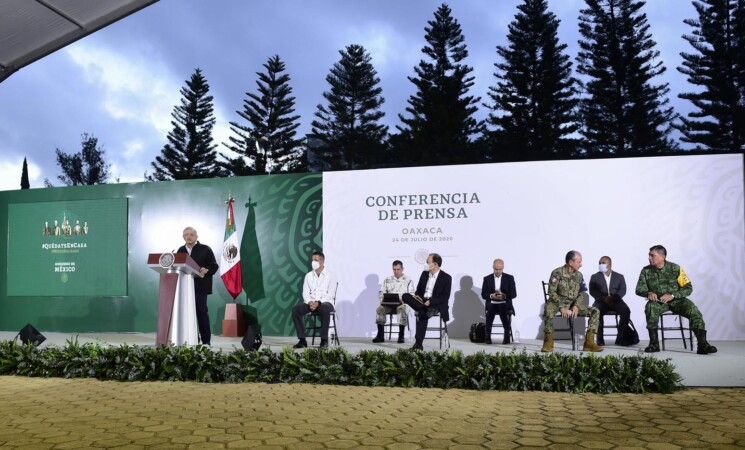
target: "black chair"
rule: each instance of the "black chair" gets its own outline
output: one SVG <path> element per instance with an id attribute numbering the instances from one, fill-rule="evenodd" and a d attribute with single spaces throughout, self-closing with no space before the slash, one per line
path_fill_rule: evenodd
<path id="1" fill-rule="evenodd" d="M 315 310 L 314 312 L 310 312 L 305 315 L 306 325 L 306 336 L 311 337 L 311 345 L 314 345 L 315 339 L 317 337 L 322 339 L 321 332 L 322 325 L 319 313 Z M 330 320 L 329 329 L 332 330 L 329 339 L 331 345 L 340 345 L 337 327 L 336 305 L 335 304 L 336 296 L 338 289 L 338 281 L 334 291 L 332 302 L 334 309 L 330 314 Z"/>
<path id="2" fill-rule="evenodd" d="M 392 312 L 385 313 L 388 315 L 388 319 L 385 325 L 387 328 L 388 338 L 389 342 L 392 338 L 394 328 L 396 328 L 396 332 L 398 331 L 397 328 L 399 326 L 398 319 L 398 314 L 396 309 L 393 309 Z M 407 331 L 411 331 L 410 330 L 411 317 L 409 313 L 409 307 L 406 308 L 406 313 L 409 319 L 407 322 Z M 394 323 L 393 319 L 395 316 L 396 322 Z"/>
<path id="3" fill-rule="evenodd" d="M 615 311 L 608 311 L 607 313 L 600 316 L 600 320 L 603 321 L 603 327 L 604 331 L 603 336 L 618 336 L 619 320 L 619 314 Z M 615 318 L 614 323 L 608 324 L 605 323 L 604 318 L 607 316 L 611 316 Z M 635 330 L 636 330 L 635 326 L 630 318 L 629 320 L 629 326 Z M 615 333 L 608 334 L 605 330 L 609 329 L 616 329 Z"/>
<path id="4" fill-rule="evenodd" d="M 447 323 L 443 321 L 439 311 L 430 309 L 434 312 L 432 318 L 436 317 L 439 319 L 439 323 L 437 327 L 432 327 L 428 326 L 426 330 L 427 332 L 434 331 L 438 332 L 438 337 L 428 337 L 426 332 L 424 339 L 439 339 L 439 347 L 441 351 L 443 347 L 443 340 L 445 343 L 445 348 L 449 350 L 450 346 L 447 328 Z"/>
<path id="5" fill-rule="evenodd" d="M 685 327 L 683 325 L 683 317 L 670 311 L 666 311 L 659 316 L 660 320 L 661 344 L 662 350 L 665 351 L 665 340 L 682 340 L 684 345 L 684 349 L 688 349 L 686 342 L 687 339 L 690 343 L 690 350 L 693 351 L 692 331 L 689 325 Z M 677 322 L 678 326 L 666 326 L 664 322 L 664 317 L 673 317 Z M 681 337 L 665 337 L 665 331 L 680 331 Z M 686 339 L 685 332 L 687 330 L 689 335 Z"/>
<path id="6" fill-rule="evenodd" d="M 558 340 L 556 337 L 556 332 L 561 332 L 568 331 L 570 334 L 570 338 L 572 345 L 572 350 L 576 350 L 575 336 L 574 327 L 573 317 L 567 317 L 567 328 L 554 328 L 554 340 Z M 542 280 L 542 286 L 544 297 L 544 304 L 547 305 L 549 300 L 548 289 L 548 283 Z M 561 313 L 559 309 L 554 317 L 561 317 Z"/>
<path id="7" fill-rule="evenodd" d="M 498 324 L 497 321 L 498 315 L 497 315 L 492 325 L 491 336 L 500 335 L 504 338 L 504 326 L 501 322 L 501 319 Z M 513 344 L 514 342 L 514 338 L 511 323 L 512 316 L 515 315 L 514 309 L 508 312 L 508 320 L 510 323 L 510 339 Z M 485 314 L 484 318 L 486 321 L 486 306 L 485 309 Z"/>

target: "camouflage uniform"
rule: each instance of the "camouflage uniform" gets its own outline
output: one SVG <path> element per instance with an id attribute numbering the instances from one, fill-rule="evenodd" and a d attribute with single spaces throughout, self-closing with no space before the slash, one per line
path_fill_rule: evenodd
<path id="1" fill-rule="evenodd" d="M 407 275 L 402 275 L 400 279 L 390 276 L 385 279 L 379 293 L 379 301 L 382 301 L 384 293 L 393 293 L 401 295 L 405 293 L 409 293 L 413 295 L 415 291 L 413 282 Z M 398 315 L 398 326 L 408 326 L 408 315 L 406 305 L 402 304 L 397 307 L 379 305 L 376 310 L 376 325 L 384 325 L 386 321 L 386 316 L 394 311 L 394 307 Z"/>
<path id="2" fill-rule="evenodd" d="M 588 326 L 587 330 L 595 333 L 598 327 L 600 314 L 597 308 L 585 306 L 583 300 L 586 298 L 580 289 L 584 278 L 580 272 L 574 272 L 570 274 L 565 265 L 553 270 L 549 279 L 548 300 L 545 306 L 544 321 L 544 333 L 553 333 L 554 329 L 553 319 L 558 311 L 562 308 L 570 309 L 574 306 L 578 307 L 579 317 L 589 317 Z"/>
<path id="3" fill-rule="evenodd" d="M 678 278 L 682 275 L 680 266 L 666 260 L 664 265 L 660 270 L 651 264 L 642 269 L 635 291 L 637 295 L 646 298 L 649 292 L 655 292 L 659 298 L 665 294 L 672 294 L 675 298 L 667 303 L 647 301 L 645 311 L 648 329 L 655 330 L 659 328 L 659 315 L 668 310 L 687 318 L 693 330 L 705 330 L 705 324 L 701 313 L 692 301 L 687 298 L 692 292 L 692 284 L 686 276 L 682 287 L 678 282 Z"/>

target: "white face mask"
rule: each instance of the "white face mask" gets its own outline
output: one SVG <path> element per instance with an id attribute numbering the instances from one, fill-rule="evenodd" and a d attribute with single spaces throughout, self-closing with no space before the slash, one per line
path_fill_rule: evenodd
<path id="1" fill-rule="evenodd" d="M 602 263 L 600 264 L 599 265 L 599 271 L 605 273 L 607 270 L 607 264 Z"/>
<path id="2" fill-rule="evenodd" d="M 431 269 L 431 267 L 429 263 L 424 263 L 423 266 L 423 270 L 426 271 L 430 271 Z"/>
<path id="3" fill-rule="evenodd" d="M 319 262 L 315 260 L 313 260 L 311 264 L 312 269 L 315 270 L 319 269 L 320 267 L 321 266 Z"/>

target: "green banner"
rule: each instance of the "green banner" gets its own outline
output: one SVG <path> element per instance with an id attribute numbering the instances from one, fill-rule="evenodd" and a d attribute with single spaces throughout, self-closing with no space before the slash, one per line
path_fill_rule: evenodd
<path id="1" fill-rule="evenodd" d="M 122 296 L 127 294 L 127 198 L 113 199 L 68 201 L 8 204 L 8 273 L 7 296 Z"/>

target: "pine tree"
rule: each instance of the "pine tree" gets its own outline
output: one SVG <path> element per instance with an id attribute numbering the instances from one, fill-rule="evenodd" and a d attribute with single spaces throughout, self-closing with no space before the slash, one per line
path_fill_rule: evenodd
<path id="1" fill-rule="evenodd" d="M 641 10 L 646 2 L 634 0 L 585 0 L 588 7 L 580 12 L 579 30 L 583 38 L 579 41 L 578 72 L 586 77 L 582 82 L 586 97 L 580 101 L 581 131 L 585 139 L 587 155 L 611 155 L 624 156 L 657 154 L 678 148 L 677 144 L 669 138 L 676 117 L 667 97 L 669 90 L 668 84 L 653 85 L 652 79 L 666 71 L 661 61 L 656 61 L 660 52 L 654 49 L 656 43 L 652 40 L 646 16 Z"/>
<path id="2" fill-rule="evenodd" d="M 98 146 L 98 139 L 92 135 L 85 133 L 81 137 L 81 141 L 82 148 L 80 152 L 72 154 L 67 154 L 58 148 L 55 150 L 57 162 L 63 174 L 58 176 L 58 179 L 69 186 L 105 184 L 109 177 L 109 170 L 110 164 L 107 164 L 104 158 L 105 150 Z M 45 185 L 51 187 L 51 183 L 45 179 Z"/>
<path id="3" fill-rule="evenodd" d="M 27 159 L 24 157 L 23 163 L 22 166 L 21 184 L 21 189 L 30 189 L 30 185 L 28 171 Z"/>
<path id="4" fill-rule="evenodd" d="M 168 134 L 167 138 L 168 142 L 161 151 L 161 155 L 156 157 L 155 161 L 151 163 L 154 173 L 147 179 L 154 181 L 208 178 L 223 175 L 216 159 L 216 145 L 213 144 L 212 131 L 215 121 L 213 114 L 213 98 L 209 93 L 209 85 L 198 67 L 180 91 L 182 96 L 180 105 L 176 106 L 171 114 L 173 129 Z"/>
<path id="5" fill-rule="evenodd" d="M 480 99 L 467 95 L 474 82 L 470 74 L 474 69 L 462 63 L 468 55 L 467 48 L 460 24 L 451 16 L 451 9 L 443 3 L 434 14 L 435 19 L 428 22 L 425 32 L 426 45 L 422 50 L 427 60 L 422 59 L 415 69 L 416 76 L 407 78 L 416 86 L 417 92 L 409 98 L 406 110 L 411 116 L 398 115 L 404 126 L 396 126 L 400 133 L 392 139 L 403 165 L 430 165 L 475 162 L 476 157 L 472 138 L 482 130 L 483 126 L 473 117 Z"/>
<path id="6" fill-rule="evenodd" d="M 492 110 L 487 123 L 496 128 L 489 133 L 491 146 L 491 160 L 537 160 L 571 156 L 575 151 L 577 140 L 571 136 L 578 128 L 576 112 L 577 106 L 575 80 L 571 74 L 571 62 L 565 52 L 568 45 L 559 43 L 558 36 L 559 19 L 549 11 L 546 0 L 524 0 L 509 28 L 508 36 L 509 46 L 497 46 L 497 52 L 502 62 L 495 63 L 497 85 L 490 88 L 489 96 L 493 103 L 487 106 Z"/>
<path id="7" fill-rule="evenodd" d="M 379 109 L 384 102 L 380 80 L 371 62 L 371 57 L 361 45 L 350 45 L 339 51 L 341 58 L 332 68 L 326 78 L 331 90 L 323 93 L 326 105 L 317 104 L 316 119 L 312 123 L 312 136 L 320 141 L 318 149 L 320 158 L 328 169 L 348 169 L 369 168 L 380 164 L 383 157 L 384 144 L 388 131 L 388 127 L 379 123 L 385 113 Z"/>
<path id="8" fill-rule="evenodd" d="M 688 77 L 688 82 L 698 87 L 695 92 L 678 94 L 680 98 L 689 100 L 697 109 L 687 114 L 688 118 L 682 118 L 679 128 L 683 134 L 681 141 L 694 144 L 699 149 L 718 151 L 742 151 L 745 147 L 745 64 L 745 27 L 743 21 L 745 14 L 745 2 L 741 0 L 703 0 L 692 2 L 698 14 L 698 19 L 687 19 L 683 22 L 695 29 L 691 34 L 682 36 L 694 49 L 695 53 L 680 53 L 684 60 L 683 65 L 677 69 Z"/>
<path id="9" fill-rule="evenodd" d="M 305 153 L 303 145 L 296 137 L 296 130 L 299 126 L 299 115 L 294 115 L 295 97 L 291 96 L 290 76 L 285 71 L 285 65 L 278 55 L 273 55 L 263 66 L 266 72 L 257 72 L 257 93 L 246 92 L 247 97 L 243 103 L 243 111 L 236 111 L 239 116 L 244 119 L 246 123 L 230 122 L 231 129 L 236 136 L 229 137 L 231 143 L 223 145 L 239 156 L 233 157 L 221 154 L 228 161 L 224 166 L 230 174 L 235 176 L 284 172 L 296 172 L 305 170 Z"/>

